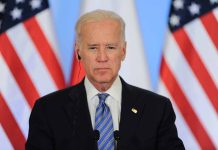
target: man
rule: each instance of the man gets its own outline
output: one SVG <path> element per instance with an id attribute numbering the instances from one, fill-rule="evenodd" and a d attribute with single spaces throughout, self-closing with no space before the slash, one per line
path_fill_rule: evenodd
<path id="1" fill-rule="evenodd" d="M 26 145 L 26 149 L 31 150 L 90 150 L 95 149 L 104 150 L 111 150 L 115 148 L 123 150 L 184 150 L 183 142 L 178 138 L 175 123 L 175 115 L 170 101 L 166 98 L 146 90 L 141 89 L 127 84 L 118 74 L 122 62 L 125 58 L 126 53 L 125 30 L 125 24 L 121 17 L 111 11 L 95 10 L 82 16 L 78 21 L 76 27 L 76 52 L 79 60 L 85 68 L 86 76 L 84 80 L 79 84 L 60 91 L 55 92 L 37 100 L 31 114 L 30 121 L 30 126 L 28 138 Z"/>

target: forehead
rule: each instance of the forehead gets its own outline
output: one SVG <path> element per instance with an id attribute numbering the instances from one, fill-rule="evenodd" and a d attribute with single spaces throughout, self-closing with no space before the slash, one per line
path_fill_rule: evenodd
<path id="1" fill-rule="evenodd" d="M 120 21 L 109 19 L 104 19 L 106 20 L 94 21 L 93 21 L 85 23 L 81 26 L 81 30 L 80 35 L 82 38 L 82 40 L 87 40 L 94 39 L 98 40 L 102 39 L 108 39 L 112 38 L 113 39 L 120 38 L 121 32 L 121 26 L 119 22 Z"/>
<path id="2" fill-rule="evenodd" d="M 83 23 L 83 25 L 81 25 L 81 31 L 86 29 L 88 28 L 92 28 L 94 26 L 98 27 L 102 27 L 104 24 L 104 28 L 105 26 L 109 27 L 107 26 L 111 26 L 115 27 L 120 28 L 121 26 L 119 21 L 115 19 L 111 19 L 109 18 L 107 19 L 95 20 L 91 20 Z"/>

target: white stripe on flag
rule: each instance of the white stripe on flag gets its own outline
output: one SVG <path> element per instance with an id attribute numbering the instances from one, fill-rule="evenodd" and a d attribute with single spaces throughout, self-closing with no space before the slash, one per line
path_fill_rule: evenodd
<path id="1" fill-rule="evenodd" d="M 218 128 L 213 128 L 218 126 L 218 123 L 217 114 L 213 107 L 209 101 L 207 96 L 206 96 L 204 91 L 200 85 L 194 74 L 181 52 L 181 51 L 178 47 L 175 40 L 173 39 L 171 35 L 168 37 L 168 41 L 166 49 L 168 50 L 168 52 L 164 54 L 167 63 L 171 69 L 182 90 L 186 96 L 187 96 L 192 107 L 192 108 L 197 115 L 200 121 L 205 128 L 208 134 L 211 138 L 213 142 L 213 143 L 217 144 L 218 142 L 216 142 L 218 139 Z"/>
<path id="2" fill-rule="evenodd" d="M 26 70 L 28 74 L 36 88 L 40 95 L 41 96 L 42 96 L 56 90 L 57 88 L 51 76 L 46 67 L 35 46 L 22 23 L 20 24 L 15 27 L 11 29 L 7 32 L 9 38 L 15 48 L 15 50 Z M 18 37 L 13 35 L 19 35 L 19 39 Z"/>
<path id="3" fill-rule="evenodd" d="M 0 67 L 3 71 L 4 70 L 0 75 L 0 79 L 4 79 L 5 80 L 0 80 L 0 88 L 3 98 L 4 96 L 5 101 L 9 108 L 15 119 L 25 138 L 27 138 L 28 130 L 28 120 L 30 113 L 31 110 L 28 104 L 18 86 L 6 63 L 1 55 L 0 56 Z"/>
<path id="4" fill-rule="evenodd" d="M 87 0 L 83 2 L 82 9 L 82 14 L 89 11 L 97 9 L 105 9 L 114 11 L 120 15 L 124 20 L 126 24 L 126 32 L 127 50 L 126 57 L 124 61 L 122 62 L 122 66 L 120 72 L 121 76 L 131 84 L 138 86 L 143 88 L 150 89 L 149 73 L 148 70 L 142 39 L 141 33 L 139 29 L 139 25 L 135 8 L 135 1 L 131 0 L 108 0 L 104 1 L 100 0 Z"/>
<path id="5" fill-rule="evenodd" d="M 184 28 L 189 37 L 192 42 L 193 45 L 200 56 L 202 61 L 203 61 L 208 71 L 216 85 L 218 88 L 218 69 L 214 69 L 214 68 L 218 68 L 218 54 L 214 44 L 209 37 L 207 32 L 199 19 L 197 19 L 193 21 L 186 26 Z"/>
<path id="6" fill-rule="evenodd" d="M 217 8 L 213 10 L 213 13 L 217 21 L 218 21 L 218 6 Z"/>
<path id="7" fill-rule="evenodd" d="M 54 26 L 52 25 L 53 21 L 51 18 L 51 14 L 49 9 L 47 9 L 37 14 L 35 17 L 42 31 L 45 35 L 46 38 L 50 44 L 54 53 L 57 58 L 59 63 L 60 63 L 60 54 L 58 50 L 58 44 L 54 30 Z"/>
<path id="8" fill-rule="evenodd" d="M 176 124 L 178 131 L 178 135 L 182 140 L 186 149 L 189 150 L 195 150 L 200 149 L 198 143 L 192 133 L 192 132 L 187 124 L 174 101 L 172 97 L 165 87 L 161 79 L 158 86 L 158 93 L 167 97 L 170 98 L 171 102 L 172 102 L 173 106 L 176 116 Z"/>
<path id="9" fill-rule="evenodd" d="M 2 127 L 0 123 L 0 148 L 4 148 L 4 150 L 13 150 L 13 147 L 10 142 Z"/>

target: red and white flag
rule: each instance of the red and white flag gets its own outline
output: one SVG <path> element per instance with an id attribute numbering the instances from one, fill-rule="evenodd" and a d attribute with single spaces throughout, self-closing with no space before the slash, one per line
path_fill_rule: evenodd
<path id="1" fill-rule="evenodd" d="M 150 84 L 148 68 L 144 49 L 143 44 L 140 28 L 137 16 L 137 13 L 135 9 L 135 2 L 132 0 L 104 0 L 106 1 L 98 0 L 85 0 L 82 4 L 81 11 L 81 15 L 87 12 L 97 9 L 102 9 L 111 10 L 119 14 L 124 20 L 126 24 L 126 31 L 127 51 L 127 55 L 125 59 L 122 63 L 122 66 L 120 71 L 120 75 L 129 83 L 143 88 L 150 89 Z M 74 63 L 73 67 L 72 78 L 73 84 L 77 83 L 83 77 L 85 72 L 84 71 L 81 65 L 78 61 L 74 59 Z"/>
<path id="2" fill-rule="evenodd" d="M 28 122 L 30 113 L 36 99 L 55 90 L 63 88 L 65 85 L 63 73 L 60 64 L 59 54 L 51 22 L 52 23 L 48 6 L 48 2 L 45 0 L 30 0 L 26 1 L 22 0 L 9 0 L 11 1 L 2 0 L 0 3 L 0 16 L 1 14 L 0 23 L 0 150 L 23 150 L 28 133 Z"/>
<path id="3" fill-rule="evenodd" d="M 218 6 L 218 0 L 207 0 L 203 1 L 189 0 L 173 0 L 172 3 L 169 18 L 169 27 L 166 39 L 163 55 L 160 73 L 159 93 L 171 98 L 173 104 L 176 111 L 177 117 L 176 123 L 178 128 L 179 135 L 184 142 L 186 149 L 191 150 L 218 150 Z"/>

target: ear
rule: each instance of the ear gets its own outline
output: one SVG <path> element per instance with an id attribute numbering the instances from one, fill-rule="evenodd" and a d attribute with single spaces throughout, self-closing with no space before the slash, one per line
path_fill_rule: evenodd
<path id="1" fill-rule="evenodd" d="M 75 51 L 77 60 L 80 61 L 81 57 L 80 56 L 80 48 L 78 43 L 76 41 L 75 46 Z"/>
<path id="2" fill-rule="evenodd" d="M 126 40 L 123 44 L 122 49 L 123 57 L 122 55 L 122 60 L 123 62 L 126 56 L 126 44 L 127 46 Z"/>

